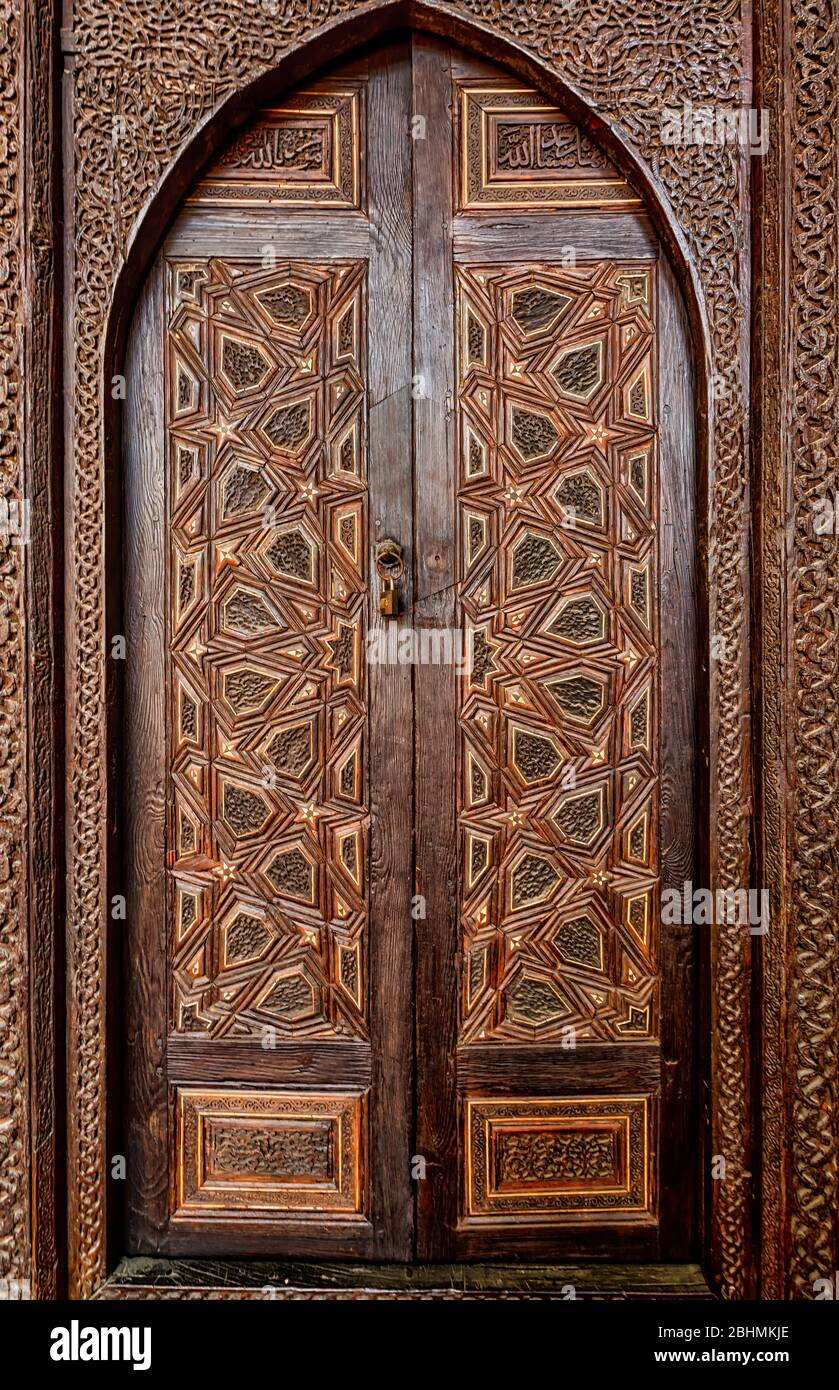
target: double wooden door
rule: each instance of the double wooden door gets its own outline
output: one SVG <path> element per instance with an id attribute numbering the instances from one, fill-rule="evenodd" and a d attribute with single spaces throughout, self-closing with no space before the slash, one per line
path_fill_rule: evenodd
<path id="1" fill-rule="evenodd" d="M 126 866 L 130 881 L 126 962 L 129 1241 L 134 1251 L 412 1259 L 579 1256 L 684 1258 L 693 1248 L 695 1179 L 694 931 L 660 926 L 661 889 L 691 880 L 694 866 L 695 501 L 690 361 L 680 301 L 638 194 L 564 114 L 522 83 L 431 39 L 406 36 L 265 109 L 193 188 L 138 302 L 129 355 L 125 420 Z M 383 577 L 382 541 L 402 551 L 402 576 Z M 380 613 L 382 591 L 395 592 L 396 617 Z"/>

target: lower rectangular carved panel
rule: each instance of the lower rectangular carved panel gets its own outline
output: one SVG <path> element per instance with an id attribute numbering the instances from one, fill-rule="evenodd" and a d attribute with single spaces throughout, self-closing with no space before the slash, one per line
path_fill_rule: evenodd
<path id="1" fill-rule="evenodd" d="M 304 1094 L 236 1091 L 223 1089 L 178 1088 L 176 1099 L 176 1138 L 177 1170 L 176 1217 L 243 1217 L 250 1211 L 294 1216 L 333 1214 L 341 1218 L 363 1217 L 366 1134 L 366 1092 L 339 1094 Z"/>
<path id="2" fill-rule="evenodd" d="M 645 1096 L 580 1099 L 537 1099 L 468 1097 L 465 1102 L 466 1184 L 466 1218 L 543 1217 L 556 1213 L 583 1211 L 587 1218 L 599 1212 L 610 1217 L 626 1213 L 651 1214 L 651 1198 L 649 1177 L 650 1129 L 650 1098 Z"/>

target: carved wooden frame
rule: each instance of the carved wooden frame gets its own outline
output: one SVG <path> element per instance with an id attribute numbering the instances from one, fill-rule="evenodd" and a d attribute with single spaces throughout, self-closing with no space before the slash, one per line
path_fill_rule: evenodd
<path id="1" fill-rule="evenodd" d="M 698 0 L 676 8 L 666 0 L 607 0 L 605 7 L 492 0 L 415 3 L 391 0 L 208 1 L 199 8 L 174 0 L 163 15 L 153 0 L 77 0 L 64 49 L 64 206 L 59 190 L 58 6 L 0 0 L 0 98 L 8 134 L 1 152 L 0 336 L 3 344 L 0 485 L 9 502 L 31 499 L 31 545 L 3 549 L 0 642 L 5 679 L 0 721 L 0 1278 L 28 1280 L 36 1297 L 62 1290 L 61 1063 L 62 876 L 55 868 L 61 836 L 61 726 L 53 733 L 66 679 L 68 1060 L 69 1287 L 76 1296 L 95 1296 L 106 1278 L 106 1028 L 109 896 L 119 890 L 109 843 L 109 728 L 119 706 L 106 652 L 112 596 L 104 582 L 118 533 L 111 507 L 119 423 L 109 394 L 136 288 L 177 201 L 232 123 L 356 43 L 401 23 L 438 31 L 505 64 L 565 107 L 642 186 L 685 293 L 698 350 L 700 423 L 706 430 L 708 634 L 725 640 L 710 669 L 708 860 L 712 886 L 766 884 L 772 893 L 772 928 L 765 938 L 715 933 L 704 1031 L 710 1046 L 710 1153 L 726 1157 L 726 1180 L 709 1184 L 708 1265 L 725 1297 L 811 1295 L 813 1281 L 835 1270 L 837 1001 L 839 660 L 837 536 L 815 530 L 812 510 L 837 483 L 837 55 L 836 0 L 761 0 L 754 23 L 740 0 Z M 660 143 L 659 107 L 686 103 L 766 106 L 772 114 L 769 155 L 750 172 L 737 146 L 673 147 Z M 59 662 L 59 462 L 62 428 L 66 436 L 66 663 Z M 58 326 L 64 303 L 64 416 L 60 410 Z M 757 54 L 757 96 L 752 96 L 752 46 Z"/>

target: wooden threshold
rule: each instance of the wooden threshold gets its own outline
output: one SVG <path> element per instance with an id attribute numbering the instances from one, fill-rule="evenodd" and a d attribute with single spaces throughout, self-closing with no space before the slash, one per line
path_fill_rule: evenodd
<path id="1" fill-rule="evenodd" d="M 576 1299 L 652 1301 L 666 1299 L 711 1301 L 715 1298 L 698 1264 L 468 1264 L 380 1264 L 317 1262 L 226 1261 L 125 1257 L 95 1296 L 107 1300 L 200 1298 L 331 1299 L 503 1299 L 568 1300 L 572 1284 Z"/>

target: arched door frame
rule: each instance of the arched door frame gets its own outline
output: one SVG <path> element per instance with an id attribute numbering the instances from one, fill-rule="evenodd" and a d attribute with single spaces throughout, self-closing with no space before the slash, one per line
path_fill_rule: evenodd
<path id="1" fill-rule="evenodd" d="M 713 531 L 713 403 L 711 393 L 711 335 L 698 272 L 664 188 L 651 169 L 636 155 L 617 127 L 601 117 L 580 91 L 518 44 L 479 23 L 468 22 L 437 4 L 386 3 L 372 10 L 334 20 L 311 35 L 271 69 L 230 96 L 200 123 L 159 179 L 134 223 L 115 282 L 105 329 L 101 395 L 105 490 L 105 575 L 117 574 L 120 539 L 120 413 L 110 385 L 121 370 L 133 306 L 144 278 L 189 186 L 236 130 L 279 95 L 356 48 L 399 27 L 411 27 L 444 36 L 503 65 L 545 93 L 582 126 L 638 188 L 683 292 L 695 356 L 698 475 L 701 494 L 699 525 L 704 538 Z M 72 1259 L 78 1292 L 91 1292 L 106 1274 L 104 1219 L 106 1177 L 105 1076 L 102 1070 L 98 1107 L 100 1122 L 98 1133 L 84 1132 L 73 1095 L 70 1100 L 71 1153 L 76 1154 L 85 1143 L 97 1150 L 79 1170 L 79 1188 L 71 1194 Z M 707 1247 L 712 1265 L 724 1264 L 724 1248 L 739 1248 L 745 1236 L 741 1205 L 727 1203 L 723 1184 L 712 1184 L 708 1200 Z M 84 991 L 76 1006 L 70 1044 L 70 1074 L 79 1055 L 78 1032 L 81 1016 L 87 1011 L 86 1028 L 98 1032 L 103 1057 L 106 1049 L 105 991 L 92 990 L 80 971 Z M 739 984 L 714 973 L 713 952 L 709 952 L 709 975 L 703 1051 L 711 1067 L 717 1059 L 711 1035 L 714 1020 L 727 1004 L 721 992 L 739 989 Z M 112 701 L 108 714 L 108 739 L 100 754 L 104 777 L 119 739 L 119 699 Z M 727 1103 L 729 1120 L 748 1128 L 746 1092 Z M 705 816 L 707 864 L 717 863 L 712 817 Z M 117 889 L 113 855 L 109 867 L 107 900 Z M 715 756 L 714 740 L 708 730 L 710 758 Z M 88 1216 L 93 1207 L 100 1215 L 95 1222 Z M 699 611 L 708 612 L 704 594 Z M 703 570 L 708 549 L 702 544 Z M 740 1110 L 732 1121 L 732 1104 Z"/>

